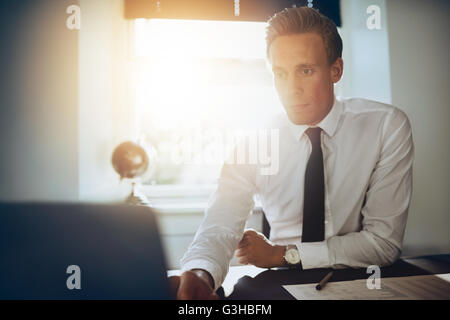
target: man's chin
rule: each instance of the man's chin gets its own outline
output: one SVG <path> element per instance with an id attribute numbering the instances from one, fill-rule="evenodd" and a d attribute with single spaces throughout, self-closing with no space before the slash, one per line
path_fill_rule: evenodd
<path id="1" fill-rule="evenodd" d="M 308 118 L 297 115 L 289 114 L 288 112 L 288 117 L 291 122 L 296 125 L 306 125 L 312 122 L 312 120 Z"/>

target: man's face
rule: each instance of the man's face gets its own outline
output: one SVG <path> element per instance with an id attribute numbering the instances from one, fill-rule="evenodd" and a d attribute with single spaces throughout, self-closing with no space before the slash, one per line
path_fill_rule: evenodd
<path id="1" fill-rule="evenodd" d="M 339 57 L 334 64 L 330 66 L 327 60 L 327 56 L 322 38 L 316 33 L 305 33 L 278 37 L 270 47 L 269 58 L 274 75 L 274 84 L 280 99 L 286 111 L 288 116 L 293 123 L 298 125 L 302 124 L 315 125 L 321 121 L 329 112 L 334 102 L 334 85 L 340 78 L 342 74 L 343 62 Z"/>

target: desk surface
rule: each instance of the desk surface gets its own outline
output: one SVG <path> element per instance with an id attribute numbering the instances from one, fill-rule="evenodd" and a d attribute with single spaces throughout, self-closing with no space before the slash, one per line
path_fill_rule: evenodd
<path id="1" fill-rule="evenodd" d="M 296 284 L 318 283 L 329 271 L 333 270 L 334 272 L 331 282 L 338 281 L 344 281 L 360 279 L 366 279 L 370 276 L 366 272 L 366 268 L 354 269 L 341 269 L 335 270 L 327 268 L 305 270 L 280 268 L 282 269 L 272 269 L 258 268 L 254 266 L 231 266 L 222 286 L 223 292 L 219 288 L 218 293 L 221 298 L 233 300 L 290 300 L 295 299 L 281 285 Z M 416 257 L 398 260 L 393 265 L 381 268 L 381 277 L 398 277 L 446 273 L 450 273 L 450 254 L 448 255 L 440 255 Z M 172 270 L 167 272 L 169 276 L 179 274 L 180 270 Z"/>

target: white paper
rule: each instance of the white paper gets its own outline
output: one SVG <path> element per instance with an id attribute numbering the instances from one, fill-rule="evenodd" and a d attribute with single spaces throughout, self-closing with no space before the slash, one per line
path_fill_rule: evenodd
<path id="1" fill-rule="evenodd" d="M 320 291 L 315 288 L 317 284 L 287 285 L 283 286 L 288 292 L 298 300 L 381 300 L 438 299 L 450 299 L 450 274 L 442 274 L 438 275 L 433 275 L 402 277 L 380 278 L 381 289 L 369 289 L 367 285 L 367 279 L 336 282 L 330 282 Z"/>

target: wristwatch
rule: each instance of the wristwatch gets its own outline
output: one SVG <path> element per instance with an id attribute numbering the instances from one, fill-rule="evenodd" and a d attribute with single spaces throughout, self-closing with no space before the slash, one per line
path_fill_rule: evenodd
<path id="1" fill-rule="evenodd" d="M 299 252 L 296 246 L 297 245 L 287 245 L 284 257 L 284 259 L 288 265 L 292 266 L 295 265 L 299 265 L 301 261 Z"/>

